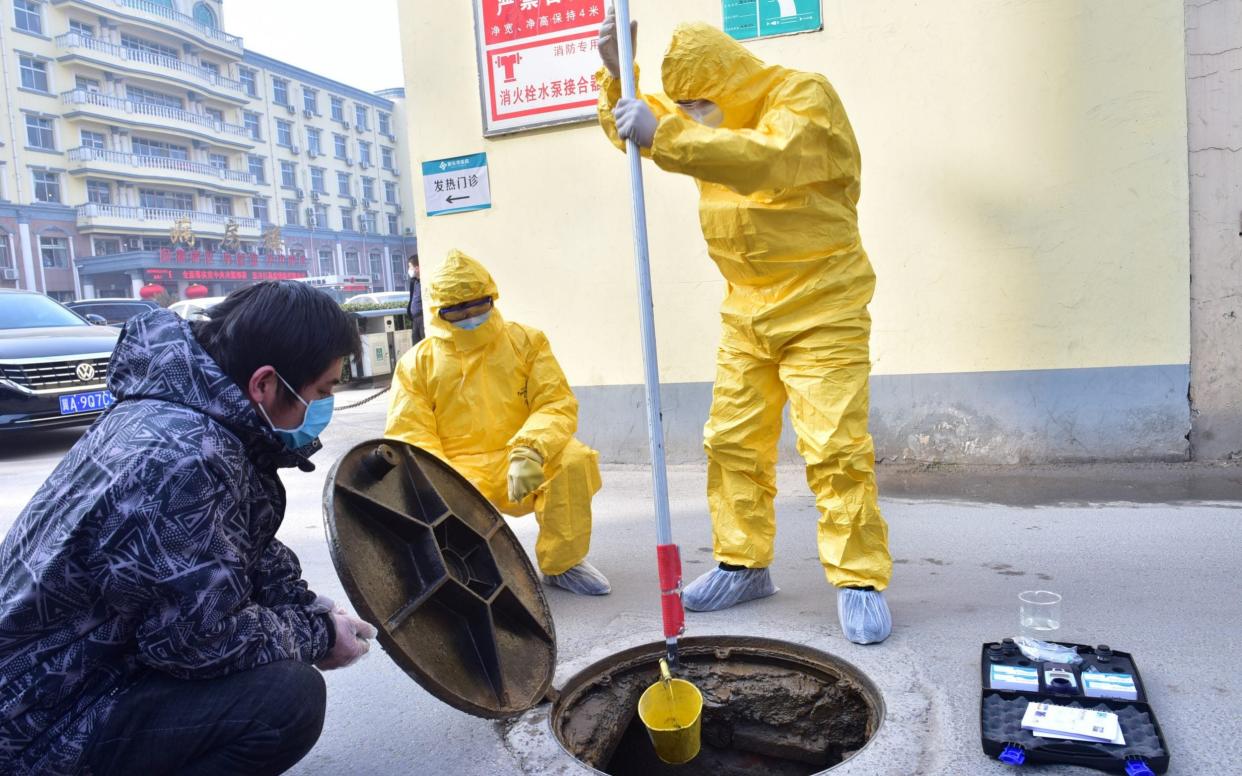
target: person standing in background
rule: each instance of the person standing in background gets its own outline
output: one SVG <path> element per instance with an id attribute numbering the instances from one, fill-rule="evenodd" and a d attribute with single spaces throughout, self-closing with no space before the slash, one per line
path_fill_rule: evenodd
<path id="1" fill-rule="evenodd" d="M 407 310 L 411 320 L 411 325 L 414 345 L 425 337 L 419 265 L 417 253 L 409 256 L 407 269 L 409 288 L 409 299 L 407 305 Z"/>

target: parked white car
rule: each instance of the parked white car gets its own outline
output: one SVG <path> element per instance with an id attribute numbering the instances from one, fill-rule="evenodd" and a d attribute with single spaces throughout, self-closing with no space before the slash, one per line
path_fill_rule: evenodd
<path id="1" fill-rule="evenodd" d="M 346 300 L 345 304 L 374 304 L 391 306 L 395 308 L 401 308 L 406 306 L 409 296 L 407 292 L 375 292 L 352 297 Z"/>
<path id="2" fill-rule="evenodd" d="M 198 320 L 209 317 L 208 313 L 211 308 L 223 301 L 227 297 L 210 297 L 188 300 L 183 300 L 172 304 L 167 308 L 185 320 Z"/>

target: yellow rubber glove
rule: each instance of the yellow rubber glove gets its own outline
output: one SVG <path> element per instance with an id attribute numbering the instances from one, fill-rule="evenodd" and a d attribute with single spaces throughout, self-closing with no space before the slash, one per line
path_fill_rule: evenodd
<path id="1" fill-rule="evenodd" d="M 514 503 L 520 502 L 536 489 L 544 482 L 543 459 L 535 450 L 527 447 L 515 447 L 510 454 L 510 460 L 507 483 L 509 500 Z"/>

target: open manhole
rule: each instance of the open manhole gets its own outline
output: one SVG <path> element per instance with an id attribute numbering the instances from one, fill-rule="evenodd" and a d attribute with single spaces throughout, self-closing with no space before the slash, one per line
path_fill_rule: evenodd
<path id="1" fill-rule="evenodd" d="M 551 613 L 530 560 L 496 508 L 446 463 L 419 448 L 388 439 L 360 443 L 340 459 L 328 477 L 324 497 L 325 525 L 334 565 L 354 608 L 380 630 L 378 639 L 387 654 L 427 691 L 458 709 L 490 719 L 514 718 L 553 698 L 550 732 L 569 756 L 600 772 L 617 776 L 770 774 L 784 776 L 818 773 L 837 765 L 862 748 L 876 734 L 885 711 L 879 689 L 854 666 L 834 656 L 796 644 L 761 638 L 717 636 L 682 639 L 678 677 L 692 682 L 703 695 L 701 753 L 690 763 L 676 767 L 660 763 L 636 711 L 638 698 L 657 679 L 665 645 L 660 642 L 620 652 L 576 674 L 559 692 L 551 687 L 556 663 L 556 638 Z"/>
<path id="2" fill-rule="evenodd" d="M 639 695 L 659 676 L 658 662 L 666 649 L 662 642 L 626 650 L 588 667 L 569 680 L 552 710 L 552 731 L 566 751 L 595 770 L 615 776 L 770 774 L 774 776 L 798 776 L 821 772 L 842 762 L 864 746 L 875 734 L 883 717 L 883 700 L 876 686 L 855 667 L 839 658 L 802 646 L 770 639 L 724 636 L 686 638 L 680 641 L 681 678 L 692 682 L 703 695 L 701 752 L 691 763 L 674 767 L 660 762 L 636 710 Z"/>

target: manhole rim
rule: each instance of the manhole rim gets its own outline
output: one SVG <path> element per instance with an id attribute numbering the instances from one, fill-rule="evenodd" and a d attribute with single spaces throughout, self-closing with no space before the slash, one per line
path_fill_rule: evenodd
<path id="1" fill-rule="evenodd" d="M 800 662 L 813 669 L 838 668 L 859 686 L 865 698 L 875 708 L 876 726 L 871 736 L 850 758 L 813 775 L 827 773 L 853 762 L 871 747 L 884 730 L 888 710 L 882 690 L 874 680 L 853 663 L 839 656 L 804 644 L 765 637 L 721 634 L 680 638 L 678 642 L 680 652 L 700 654 L 725 650 L 747 653 L 778 652 L 777 658 L 796 664 Z M 597 677 L 603 674 L 627 670 L 638 664 L 656 661 L 665 654 L 666 644 L 660 640 L 630 647 L 595 661 L 573 674 L 556 692 L 556 700 L 536 707 L 533 711 L 544 710 L 547 730 L 561 752 L 585 771 L 602 776 L 608 775 L 583 761 L 568 748 L 557 732 L 557 719 L 566 704 Z M 604 672 L 603 666 L 610 666 L 612 671 Z"/>

